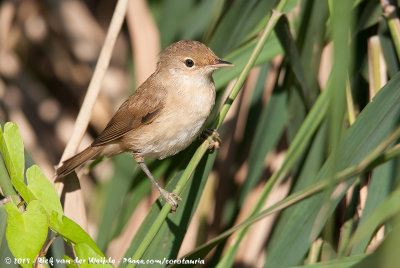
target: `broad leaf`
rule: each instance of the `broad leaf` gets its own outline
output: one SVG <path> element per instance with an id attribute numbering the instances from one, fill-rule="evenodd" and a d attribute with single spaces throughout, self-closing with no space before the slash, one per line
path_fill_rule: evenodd
<path id="1" fill-rule="evenodd" d="M 76 263 L 79 264 L 79 267 L 91 267 L 95 266 L 104 267 L 110 267 L 112 268 L 116 261 L 110 258 L 106 259 L 103 255 L 99 255 L 96 251 L 94 251 L 92 247 L 84 243 L 80 243 L 76 245 L 75 244 L 74 248 L 77 258 L 77 259 Z"/>
<path id="2" fill-rule="evenodd" d="M 19 193 L 27 203 L 34 199 L 30 192 L 24 183 L 24 172 L 25 168 L 24 157 L 24 148 L 21 136 L 20 135 L 17 126 L 13 123 L 8 122 L 4 126 L 4 133 L 0 130 L 0 151 L 2 152 L 3 158 L 7 167 L 12 183 Z"/>
<path id="3" fill-rule="evenodd" d="M 62 215 L 62 221 L 57 220 L 59 219 L 58 214 L 53 211 L 50 220 L 50 225 L 51 229 L 59 234 L 66 239 L 75 244 L 84 243 L 88 245 L 99 255 L 104 257 L 103 253 L 100 250 L 92 239 L 78 224 L 66 217 Z"/>
<path id="4" fill-rule="evenodd" d="M 41 206 L 40 201 L 34 200 L 28 204 L 26 211 L 22 214 L 15 204 L 10 202 L 4 205 L 8 215 L 7 220 L 7 227 L 6 234 L 8 245 L 15 258 L 27 259 L 27 263 L 21 264 L 24 267 L 31 267 L 39 253 L 46 239 L 48 231 L 48 217 Z"/>
<path id="5" fill-rule="evenodd" d="M 49 217 L 52 213 L 54 210 L 59 216 L 59 220 L 62 220 L 61 217 L 63 214 L 63 210 L 58 195 L 50 181 L 45 177 L 40 169 L 37 165 L 34 165 L 28 169 L 26 173 L 28 183 L 28 187 L 36 199 L 40 200 L 44 209 L 45 209 Z"/>

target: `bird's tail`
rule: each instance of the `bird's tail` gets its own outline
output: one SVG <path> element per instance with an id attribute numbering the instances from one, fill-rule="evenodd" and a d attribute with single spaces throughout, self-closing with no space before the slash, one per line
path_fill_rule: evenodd
<path id="1" fill-rule="evenodd" d="M 57 178 L 63 177 L 69 174 L 70 173 L 79 166 L 87 161 L 91 159 L 94 159 L 99 153 L 101 149 L 101 147 L 95 147 L 89 146 L 89 147 L 72 157 L 64 161 L 61 166 L 57 168 L 56 172 Z"/>

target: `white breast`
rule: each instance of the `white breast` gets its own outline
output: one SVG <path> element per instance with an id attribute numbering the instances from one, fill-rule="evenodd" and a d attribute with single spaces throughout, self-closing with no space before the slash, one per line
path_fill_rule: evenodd
<path id="1" fill-rule="evenodd" d="M 159 117 L 141 131 L 141 144 L 146 145 L 141 148 L 139 155 L 146 157 L 157 158 L 161 159 L 179 152 L 187 147 L 200 133 L 204 124 L 214 105 L 215 99 L 215 90 L 213 82 L 210 78 L 202 76 L 200 79 L 193 79 L 183 76 L 173 89 L 168 91 L 167 99 L 163 110 Z"/>

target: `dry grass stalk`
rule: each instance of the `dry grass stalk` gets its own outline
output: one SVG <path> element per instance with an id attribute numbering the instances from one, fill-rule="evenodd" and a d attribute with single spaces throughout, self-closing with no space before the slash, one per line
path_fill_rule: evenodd
<path id="1" fill-rule="evenodd" d="M 115 42 L 122 26 L 125 17 L 128 0 L 119 0 L 117 3 L 101 52 L 92 78 L 89 85 L 88 90 L 74 126 L 74 130 L 61 158 L 61 162 L 76 153 L 81 140 L 84 135 L 90 119 L 91 113 L 99 93 L 101 84 L 110 61 Z M 64 212 L 67 217 L 70 217 L 74 220 L 86 230 L 87 230 L 87 222 L 85 208 L 79 182 L 80 181 L 69 179 L 55 185 L 60 194 L 65 186 L 66 189 L 76 189 L 70 192 L 65 192 L 64 201 Z"/>

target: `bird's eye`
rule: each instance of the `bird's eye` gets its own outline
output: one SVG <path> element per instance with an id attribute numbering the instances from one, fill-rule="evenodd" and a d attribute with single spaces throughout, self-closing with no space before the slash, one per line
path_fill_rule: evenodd
<path id="1" fill-rule="evenodd" d="M 186 59 L 185 61 L 185 65 L 190 68 L 194 66 L 194 63 L 192 59 Z"/>

